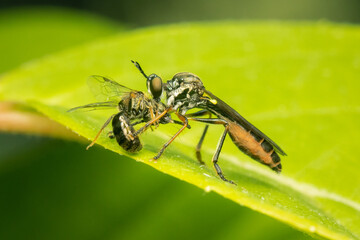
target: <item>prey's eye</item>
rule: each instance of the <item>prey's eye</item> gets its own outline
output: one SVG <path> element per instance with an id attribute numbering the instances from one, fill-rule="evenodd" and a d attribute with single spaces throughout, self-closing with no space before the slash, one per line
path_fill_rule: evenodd
<path id="1" fill-rule="evenodd" d="M 163 88 L 162 87 L 162 80 L 159 76 L 155 74 L 151 74 L 148 78 L 147 83 L 148 90 L 153 97 L 156 98 L 160 98 L 160 97 L 162 93 Z"/>

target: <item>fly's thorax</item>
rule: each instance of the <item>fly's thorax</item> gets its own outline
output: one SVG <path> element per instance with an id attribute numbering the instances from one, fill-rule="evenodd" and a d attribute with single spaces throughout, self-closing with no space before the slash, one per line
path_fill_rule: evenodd
<path id="1" fill-rule="evenodd" d="M 174 75 L 172 79 L 167 82 L 164 88 L 166 92 L 167 100 L 167 106 L 171 106 L 175 110 L 180 107 L 190 105 L 196 105 L 196 102 L 198 102 L 204 93 L 204 87 L 202 82 L 199 77 L 194 74 L 187 72 L 182 72 Z"/>

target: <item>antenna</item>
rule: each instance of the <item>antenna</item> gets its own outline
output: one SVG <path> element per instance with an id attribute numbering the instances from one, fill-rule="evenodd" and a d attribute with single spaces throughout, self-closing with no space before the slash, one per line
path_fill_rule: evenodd
<path id="1" fill-rule="evenodd" d="M 136 61 L 131 60 L 131 61 L 135 66 L 143 75 L 146 79 L 150 79 L 149 78 L 144 72 L 139 63 Z"/>

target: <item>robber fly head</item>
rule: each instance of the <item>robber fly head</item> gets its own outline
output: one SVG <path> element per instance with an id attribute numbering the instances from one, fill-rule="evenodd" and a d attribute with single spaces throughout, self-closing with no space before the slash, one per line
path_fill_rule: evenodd
<path id="1" fill-rule="evenodd" d="M 174 75 L 172 79 L 168 81 L 164 87 L 167 97 L 167 105 L 172 106 L 175 110 L 180 107 L 184 107 L 193 108 L 198 103 L 200 98 L 204 93 L 204 87 L 202 82 L 199 77 L 194 74 L 187 72 L 182 72 Z"/>

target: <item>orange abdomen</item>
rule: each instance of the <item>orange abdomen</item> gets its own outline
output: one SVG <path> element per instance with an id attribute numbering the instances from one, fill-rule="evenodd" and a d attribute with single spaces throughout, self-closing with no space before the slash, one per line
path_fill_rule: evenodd
<path id="1" fill-rule="evenodd" d="M 229 129 L 228 133 L 236 146 L 243 152 L 255 160 L 270 167 L 273 170 L 277 172 L 281 172 L 281 166 L 280 159 L 279 155 L 275 152 L 273 147 L 266 140 L 262 139 L 255 135 L 250 131 L 245 130 L 245 129 L 233 121 L 229 121 L 228 129 Z"/>

